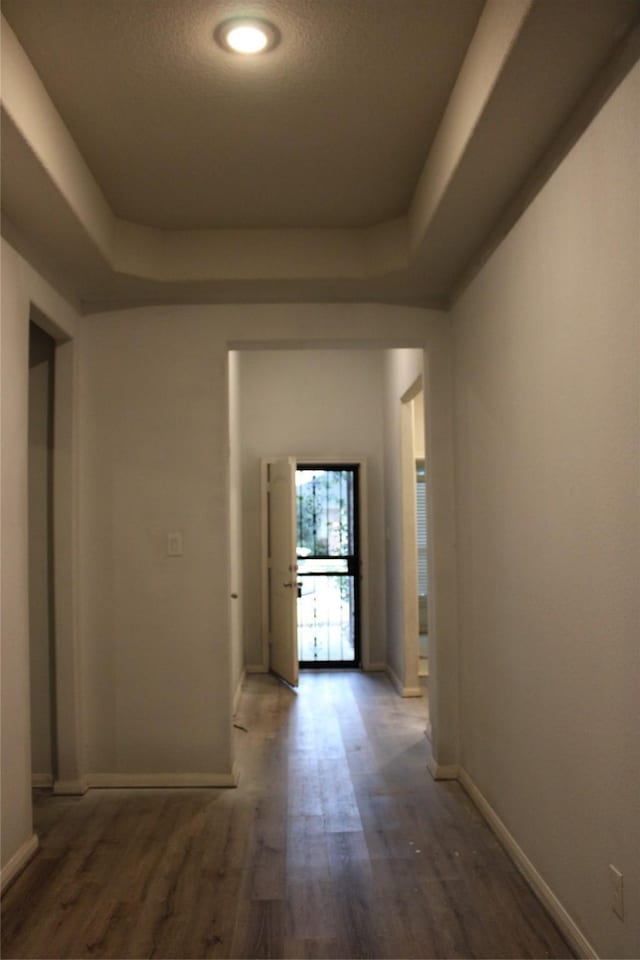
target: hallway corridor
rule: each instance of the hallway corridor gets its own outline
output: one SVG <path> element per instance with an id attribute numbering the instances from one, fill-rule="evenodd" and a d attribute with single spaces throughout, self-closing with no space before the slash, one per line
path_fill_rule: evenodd
<path id="1" fill-rule="evenodd" d="M 321 958 L 572 957 L 572 953 L 457 783 L 434 783 L 427 770 L 426 700 L 400 700 L 384 675 L 353 672 L 303 672 L 297 694 L 270 676 L 249 676 L 235 721 L 241 781 L 237 790 L 93 790 L 80 799 L 39 795 L 34 812 L 42 849 L 3 899 L 3 957 L 8 958 L 276 957 Z"/>

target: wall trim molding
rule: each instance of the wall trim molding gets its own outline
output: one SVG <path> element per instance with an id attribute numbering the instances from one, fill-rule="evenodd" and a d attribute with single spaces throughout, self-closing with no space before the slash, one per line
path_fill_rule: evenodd
<path id="1" fill-rule="evenodd" d="M 40 789 L 53 787 L 54 779 L 52 774 L 42 773 L 32 773 L 31 780 L 32 788 Z"/>
<path id="2" fill-rule="evenodd" d="M 0 890 L 3 894 L 9 886 L 19 875 L 36 853 L 39 847 L 39 840 L 37 834 L 33 833 L 17 850 L 0 872 Z"/>
<path id="3" fill-rule="evenodd" d="M 84 795 L 88 789 L 88 785 L 85 776 L 74 780 L 55 780 L 53 784 L 53 792 L 57 795 Z"/>
<path id="4" fill-rule="evenodd" d="M 539 872 L 512 835 L 500 817 L 481 792 L 464 767 L 459 767 L 458 780 L 493 831 L 518 869 L 551 916 L 562 933 L 578 956 L 587 960 L 598 960 L 598 954 Z"/>
<path id="5" fill-rule="evenodd" d="M 206 787 L 229 788 L 237 786 L 237 776 L 235 766 L 230 773 L 201 772 L 191 773 L 97 773 L 86 775 L 85 780 L 88 789 L 97 788 L 175 788 Z"/>
<path id="6" fill-rule="evenodd" d="M 232 788 L 237 786 L 239 776 L 238 765 L 234 763 L 231 773 L 200 772 L 196 773 L 93 773 L 76 780 L 55 781 L 53 787 L 54 795 L 84 795 L 89 789 L 130 788 L 198 788 L 202 787 L 223 788 Z"/>
<path id="7" fill-rule="evenodd" d="M 432 755 L 430 757 L 427 764 L 428 769 L 434 780 L 459 780 L 460 767 L 456 764 L 439 764 Z M 427 735 L 426 730 L 424 735 Z"/>
<path id="8" fill-rule="evenodd" d="M 419 686 L 405 686 L 390 665 L 386 665 L 385 671 L 399 695 L 404 698 L 423 697 L 423 689 Z"/>

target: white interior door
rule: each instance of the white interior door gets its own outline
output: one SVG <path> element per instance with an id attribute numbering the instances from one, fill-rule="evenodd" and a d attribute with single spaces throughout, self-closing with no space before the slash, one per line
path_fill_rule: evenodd
<path id="1" fill-rule="evenodd" d="M 270 661 L 270 669 L 294 687 L 298 685 L 296 538 L 296 516 L 295 459 L 288 458 L 272 462 L 269 469 L 268 504 L 269 544 Z"/>

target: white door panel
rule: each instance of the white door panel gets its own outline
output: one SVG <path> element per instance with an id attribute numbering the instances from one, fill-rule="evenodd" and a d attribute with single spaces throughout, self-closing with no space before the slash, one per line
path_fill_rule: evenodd
<path id="1" fill-rule="evenodd" d="M 294 687 L 298 684 L 297 615 L 296 554 L 296 516 L 295 459 L 289 458 L 272 462 L 269 471 L 268 523 L 269 527 L 270 669 Z"/>

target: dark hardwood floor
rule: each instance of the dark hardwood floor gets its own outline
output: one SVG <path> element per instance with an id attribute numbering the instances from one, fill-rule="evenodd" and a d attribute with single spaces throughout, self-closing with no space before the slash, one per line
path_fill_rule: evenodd
<path id="1" fill-rule="evenodd" d="M 265 958 L 474 958 L 572 957 L 570 950 L 463 791 L 456 783 L 434 783 L 427 770 L 426 700 L 401 700 L 383 676 L 354 672 L 303 673 L 297 695 L 272 677 L 252 676 L 247 681 L 235 723 L 241 779 L 237 790 L 92 790 L 83 799 L 37 795 L 34 814 L 42 849 L 4 897 L 2 936 L 4 958 Z"/>

